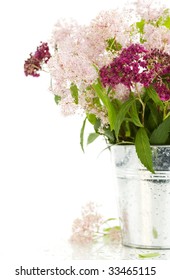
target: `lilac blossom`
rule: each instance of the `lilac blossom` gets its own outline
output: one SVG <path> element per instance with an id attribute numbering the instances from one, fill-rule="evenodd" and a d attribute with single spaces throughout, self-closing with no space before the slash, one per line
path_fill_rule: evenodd
<path id="1" fill-rule="evenodd" d="M 144 86 L 148 86 L 152 80 L 153 79 L 152 72 L 152 71 L 149 72 L 145 70 L 147 70 L 147 66 L 146 62 L 143 58 L 144 54 L 148 53 L 147 52 L 147 51 L 142 45 L 138 44 L 133 44 L 128 47 L 129 48 L 124 48 L 118 57 L 115 58 L 111 64 L 100 69 L 100 76 L 104 87 L 109 86 L 110 86 L 114 89 L 118 84 L 122 84 L 128 88 L 129 90 L 133 87 L 134 83 L 140 83 L 144 85 Z"/>
<path id="2" fill-rule="evenodd" d="M 128 35 L 129 28 L 128 19 L 128 15 L 122 12 L 111 10 L 109 11 L 103 11 L 98 14 L 96 18 L 92 20 L 89 26 L 86 31 L 87 43 L 88 41 L 89 47 L 89 51 L 92 50 L 91 56 L 93 60 L 95 58 L 99 59 L 97 57 L 105 52 L 107 44 L 107 39 L 111 38 L 115 38 L 118 42 L 124 46 L 128 45 L 130 42 L 129 33 Z"/>
<path id="3" fill-rule="evenodd" d="M 123 84 L 122 83 L 118 83 L 120 84 L 117 84 L 114 88 L 115 93 L 113 97 L 122 101 L 124 101 L 128 99 L 130 92 L 129 88 Z M 110 94 L 109 97 L 112 98 L 112 94 Z"/>
<path id="4" fill-rule="evenodd" d="M 160 16 L 162 16 L 163 13 L 165 9 L 165 5 L 162 3 L 161 2 L 163 1 L 155 0 L 138 0 L 135 2 L 136 6 L 136 12 L 140 17 L 148 22 L 151 21 L 157 21 Z"/>
<path id="5" fill-rule="evenodd" d="M 54 26 L 52 33 L 52 35 L 50 41 L 51 46 L 55 49 L 56 49 L 59 47 L 60 43 L 64 41 L 65 39 L 70 38 L 74 38 L 75 34 L 76 34 L 79 32 L 81 32 L 81 27 L 75 20 L 71 19 L 69 20 L 61 19 L 59 20 L 58 20 Z"/>
<path id="6" fill-rule="evenodd" d="M 72 235 L 70 241 L 73 243 L 81 244 L 84 245 L 93 243 L 95 234 L 97 233 L 101 225 L 103 220 L 102 217 L 97 211 L 96 205 L 93 203 L 91 202 L 89 203 L 83 207 L 82 212 L 82 216 L 81 218 L 77 218 L 73 223 L 72 230 Z"/>
<path id="7" fill-rule="evenodd" d="M 144 27 L 144 33 L 143 38 L 145 42 L 144 43 L 145 48 L 146 48 L 149 50 L 154 49 L 158 49 L 170 54 L 170 30 L 168 29 L 164 26 L 155 26 L 151 24 L 146 24 Z M 156 41 L 155 39 L 156 37 Z"/>
<path id="8" fill-rule="evenodd" d="M 37 49 L 33 55 L 31 52 L 30 56 L 31 57 L 27 59 L 24 64 L 24 72 L 26 76 L 30 75 L 34 77 L 38 77 L 40 76 L 39 71 L 42 70 L 42 65 L 47 63 L 51 56 L 50 51 L 49 53 L 49 48 L 47 43 L 41 43 L 41 45 L 37 47 Z"/>
<path id="9" fill-rule="evenodd" d="M 152 83 L 153 86 L 157 92 L 161 100 L 164 101 L 170 100 L 170 87 L 169 89 L 170 81 L 170 56 L 169 54 L 157 49 L 153 49 L 150 53 L 146 54 L 146 55 L 144 58 L 146 61 L 150 69 L 154 74 L 154 79 Z"/>
<path id="10" fill-rule="evenodd" d="M 170 73 L 170 55 L 160 50 L 156 49 L 149 51 L 144 48 L 143 45 L 135 44 L 134 46 L 133 44 L 127 48 L 124 48 L 118 57 L 115 58 L 112 63 L 100 69 L 100 76 L 104 87 L 112 87 L 114 91 L 119 90 L 120 85 L 124 85 L 128 89 L 132 91 L 136 89 L 135 85 L 138 84 L 143 85 L 143 87 L 147 87 L 152 84 L 159 96 L 161 100 L 165 101 L 170 99 L 170 90 L 168 85 L 170 81 L 169 75 Z M 127 91 L 124 91 L 124 97 L 119 95 L 119 99 L 127 99 L 128 95 Z"/>

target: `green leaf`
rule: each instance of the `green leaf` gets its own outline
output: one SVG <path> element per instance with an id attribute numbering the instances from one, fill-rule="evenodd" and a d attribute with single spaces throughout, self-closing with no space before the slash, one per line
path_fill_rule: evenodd
<path id="1" fill-rule="evenodd" d="M 114 99 L 112 102 L 113 105 L 117 113 L 118 113 L 118 112 L 120 109 L 122 105 L 122 102 L 119 100 L 115 98 Z"/>
<path id="2" fill-rule="evenodd" d="M 94 129 L 97 133 L 99 128 L 100 128 L 101 124 L 101 123 L 100 119 L 96 119 L 96 121 L 94 125 Z"/>
<path id="3" fill-rule="evenodd" d="M 118 138 L 118 136 L 120 128 L 122 123 L 125 119 L 125 116 L 134 102 L 135 102 L 135 99 L 134 98 L 130 98 L 130 99 L 123 103 L 117 115 L 115 123 L 115 133 L 117 140 Z"/>
<path id="4" fill-rule="evenodd" d="M 108 232 L 114 228 L 111 227 L 107 227 L 109 228 L 106 228 L 102 231 L 107 232 Z"/>
<path id="5" fill-rule="evenodd" d="M 89 122 L 93 125 L 95 125 L 96 121 L 96 116 L 93 114 L 87 114 L 87 118 Z"/>
<path id="6" fill-rule="evenodd" d="M 57 95 L 55 95 L 54 98 L 55 101 L 57 105 L 58 105 L 61 99 L 61 96 Z"/>
<path id="7" fill-rule="evenodd" d="M 110 221 L 114 221 L 118 219 L 116 218 L 109 218 L 102 223 L 106 223 Z"/>
<path id="8" fill-rule="evenodd" d="M 141 20 L 140 22 L 136 22 L 136 26 L 139 32 L 142 34 L 144 33 L 144 30 L 145 20 Z"/>
<path id="9" fill-rule="evenodd" d="M 149 106 L 150 112 L 148 120 L 148 123 L 151 129 L 152 130 L 156 128 L 157 128 L 161 121 L 161 112 L 159 112 L 157 107 L 155 103 L 148 102 L 147 104 L 148 108 Z"/>
<path id="10" fill-rule="evenodd" d="M 143 165 L 151 172 L 154 173 L 152 159 L 152 154 L 150 145 L 148 136 L 146 132 L 145 128 L 139 128 L 139 130 L 137 132 L 135 140 L 135 144 L 136 150 L 138 157 Z"/>
<path id="11" fill-rule="evenodd" d="M 160 256 L 160 253 L 156 252 L 152 253 L 142 254 L 140 254 L 137 256 L 141 259 L 152 258 Z"/>
<path id="12" fill-rule="evenodd" d="M 137 110 L 136 103 L 134 102 L 131 107 L 130 110 L 130 115 L 132 119 L 132 121 L 135 125 L 139 127 L 143 127 L 143 126 L 139 118 L 139 116 Z"/>
<path id="13" fill-rule="evenodd" d="M 169 29 L 170 29 L 170 20 L 169 9 L 165 9 L 162 16 L 159 18 L 156 24 L 158 25 L 156 26 L 164 26 Z"/>
<path id="14" fill-rule="evenodd" d="M 91 144 L 94 140 L 95 142 L 95 139 L 101 134 L 95 133 L 90 133 L 87 140 L 87 144 Z"/>
<path id="15" fill-rule="evenodd" d="M 154 115 L 150 114 L 148 118 L 147 123 L 148 126 L 147 126 L 150 132 L 151 132 L 155 129 L 157 128 L 157 123 L 155 118 Z"/>
<path id="16" fill-rule="evenodd" d="M 153 236 L 156 240 L 158 238 L 158 234 L 157 230 L 153 227 L 152 231 L 153 235 Z"/>
<path id="17" fill-rule="evenodd" d="M 114 226 L 114 229 L 120 231 L 121 229 L 121 227 L 119 226 Z"/>
<path id="18" fill-rule="evenodd" d="M 168 16 L 163 23 L 163 24 L 166 28 L 170 29 L 170 16 Z"/>
<path id="19" fill-rule="evenodd" d="M 165 119 L 169 117 L 170 116 L 170 112 L 169 111 L 165 117 Z"/>
<path id="20" fill-rule="evenodd" d="M 122 48 L 121 44 L 118 42 L 117 42 L 115 38 L 111 38 L 106 40 L 107 44 L 106 50 L 109 51 L 113 52 L 114 51 L 120 51 Z"/>
<path id="21" fill-rule="evenodd" d="M 163 103 L 160 99 L 157 93 L 152 86 L 148 86 L 150 87 L 146 88 L 146 92 L 150 98 L 154 101 L 154 103 L 162 108 L 164 107 L 163 104 Z"/>
<path id="22" fill-rule="evenodd" d="M 98 83 L 99 84 L 93 84 L 92 86 L 96 93 L 103 103 L 106 108 L 108 112 L 108 117 L 111 129 L 112 130 L 114 129 L 114 125 L 116 118 L 116 111 L 114 107 L 106 93 L 105 89 Z"/>
<path id="23" fill-rule="evenodd" d="M 150 139 L 150 143 L 154 145 L 162 145 L 166 144 L 169 136 L 170 130 L 170 116 L 168 117 L 155 129 L 151 135 Z"/>
<path id="24" fill-rule="evenodd" d="M 75 104 L 78 104 L 78 89 L 76 85 L 77 84 L 72 83 L 70 87 L 71 94 L 74 100 Z"/>
<path id="25" fill-rule="evenodd" d="M 85 118 L 83 122 L 83 123 L 80 133 L 80 144 L 83 151 L 84 153 L 84 134 L 85 126 L 87 118 Z"/>
<path id="26" fill-rule="evenodd" d="M 104 136 L 106 136 L 106 137 L 109 141 L 111 143 L 115 143 L 116 141 L 115 134 L 114 136 L 114 131 L 112 131 L 108 128 L 103 128 L 104 132 Z"/>

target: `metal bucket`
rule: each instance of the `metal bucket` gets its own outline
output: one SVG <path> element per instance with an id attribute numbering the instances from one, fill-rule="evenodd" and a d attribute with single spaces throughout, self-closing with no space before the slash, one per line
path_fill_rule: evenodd
<path id="1" fill-rule="evenodd" d="M 135 146 L 131 145 L 117 145 L 112 148 L 116 170 L 118 190 L 118 205 L 121 228 L 122 228 L 122 241 L 123 245 L 132 247 L 141 248 L 164 249 L 170 249 L 170 146 L 152 146 L 152 152 L 155 174 L 153 174 L 147 170 L 140 162 L 135 151 Z"/>

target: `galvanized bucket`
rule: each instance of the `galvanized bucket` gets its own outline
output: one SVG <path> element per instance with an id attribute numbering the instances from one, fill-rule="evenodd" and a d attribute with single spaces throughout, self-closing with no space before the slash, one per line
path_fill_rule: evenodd
<path id="1" fill-rule="evenodd" d="M 122 241 L 123 245 L 132 247 L 141 248 L 164 249 L 170 249 L 170 146 L 152 146 L 152 152 L 155 175 L 150 172 L 142 165 L 137 156 L 134 145 L 115 145 L 112 150 L 116 169 L 118 190 L 118 205 L 121 228 L 122 228 Z"/>

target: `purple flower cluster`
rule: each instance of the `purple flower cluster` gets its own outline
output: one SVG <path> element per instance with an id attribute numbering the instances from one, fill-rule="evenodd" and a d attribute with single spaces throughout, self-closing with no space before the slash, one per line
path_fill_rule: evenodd
<path id="1" fill-rule="evenodd" d="M 142 45 L 138 44 L 133 44 L 129 47 L 123 49 L 119 56 L 115 58 L 111 64 L 100 69 L 100 74 L 101 80 L 104 86 L 111 86 L 113 89 L 117 84 L 121 83 L 128 87 L 130 89 L 133 85 L 135 83 L 140 83 L 142 82 L 146 87 L 149 84 L 152 77 L 151 73 L 148 73 L 147 68 L 147 64 L 145 60 L 143 58 L 147 51 Z M 143 69 L 143 71 L 140 70 Z"/>
<path id="2" fill-rule="evenodd" d="M 27 59 L 24 64 L 24 72 L 26 76 L 30 75 L 34 77 L 38 77 L 41 75 L 37 72 L 40 71 L 42 68 L 42 64 L 47 63 L 51 56 L 50 51 L 49 53 L 49 48 L 47 43 L 41 43 L 41 45 L 37 47 L 37 49 L 35 53 L 33 55 L 31 52 L 30 56 L 31 57 Z"/>
<path id="3" fill-rule="evenodd" d="M 156 49 L 149 51 L 145 49 L 142 45 L 138 44 L 133 44 L 128 47 L 123 49 L 118 57 L 115 58 L 109 65 L 105 66 L 100 69 L 100 76 L 102 83 L 104 87 L 109 86 L 114 89 L 118 84 L 122 84 L 126 86 L 130 91 L 136 83 L 139 83 L 145 87 L 147 87 L 152 84 L 157 92 L 161 100 L 165 101 L 170 99 L 170 90 L 168 86 L 170 83 L 170 77 L 168 76 L 170 73 L 170 55 L 161 51 Z"/>
<path id="4" fill-rule="evenodd" d="M 164 101 L 170 100 L 170 55 L 162 51 L 157 49 L 153 49 L 150 53 L 145 56 L 144 58 L 147 62 L 148 66 L 152 69 L 152 72 L 154 69 L 154 80 L 152 83 L 153 86 L 157 92 L 161 100 Z"/>
<path id="5" fill-rule="evenodd" d="M 168 87 L 164 83 L 156 81 L 158 82 L 154 83 L 154 87 L 157 92 L 159 96 L 162 101 L 166 101 L 170 100 L 170 91 Z"/>

